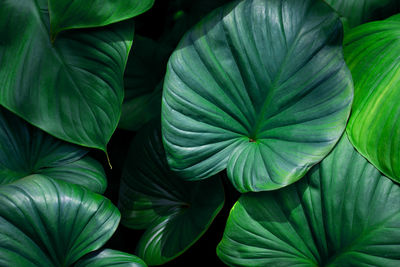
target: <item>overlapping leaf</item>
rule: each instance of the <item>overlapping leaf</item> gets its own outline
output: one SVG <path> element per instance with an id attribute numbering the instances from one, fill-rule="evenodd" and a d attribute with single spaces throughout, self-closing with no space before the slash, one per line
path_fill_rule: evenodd
<path id="1" fill-rule="evenodd" d="M 8 1 L 2 2 L 0 13 L 0 33 L 2 37 L 0 43 L 0 79 L 2 83 L 0 93 L 0 104 L 11 110 L 34 125 L 59 138 L 80 145 L 106 150 L 106 145 L 115 129 L 119 120 L 123 96 L 123 75 L 126 62 L 133 36 L 133 26 L 132 21 L 115 24 L 104 28 L 66 32 L 52 44 L 49 35 L 49 16 L 46 0 L 36 0 Z"/>
<path id="2" fill-rule="evenodd" d="M 7 184 L 32 174 L 41 174 L 46 175 L 55 179 L 59 179 L 84 186 L 95 192 L 102 193 L 106 190 L 107 183 L 106 177 L 102 166 L 95 160 L 85 155 L 87 150 L 72 144 L 61 141 L 30 125 L 10 112 L 0 106 L 0 185 Z"/>
<path id="3" fill-rule="evenodd" d="M 397 0 L 324 0 L 329 4 L 343 16 L 348 20 L 350 26 L 354 27 L 366 22 L 385 18 L 395 14 L 400 11 L 400 2 Z"/>
<path id="4" fill-rule="evenodd" d="M 120 217 L 118 209 L 107 199 L 102 196 L 89 191 L 79 186 L 46 177 L 39 175 L 34 175 L 0 187 L 0 242 L 1 246 L 0 253 L 0 266 L 43 266 L 50 267 L 69 266 L 75 262 L 84 255 L 101 247 L 111 236 L 117 227 Z"/>
<path id="5" fill-rule="evenodd" d="M 232 209 L 227 224 L 223 238 L 217 249 L 219 257 L 230 266 L 389 266 L 398 266 L 400 262 L 400 187 L 384 176 L 352 147 L 345 135 L 338 145 L 329 156 L 311 170 L 304 179 L 284 189 L 272 192 L 253 193 L 242 196 Z"/>
<path id="6" fill-rule="evenodd" d="M 147 267 L 144 261 L 137 257 L 133 255 L 126 253 L 114 250 L 108 249 L 104 249 L 99 251 L 93 252 L 89 254 L 77 262 L 73 267 L 107 267 L 112 266 L 119 267 L 117 266 L 124 267 Z"/>
<path id="7" fill-rule="evenodd" d="M 345 57 L 353 76 L 355 89 L 354 103 L 347 130 L 350 140 L 360 153 L 364 156 L 386 175 L 398 182 L 400 181 L 400 107 L 399 103 L 400 95 L 400 63 L 399 59 L 400 49 L 400 14 L 384 21 L 367 23 L 356 28 L 349 32 L 345 39 Z"/>
<path id="8" fill-rule="evenodd" d="M 169 170 L 162 144 L 159 122 L 157 120 L 146 126 L 140 131 L 133 142 L 125 164 L 125 170 L 122 178 L 119 203 L 122 215 L 122 222 L 125 226 L 137 229 L 147 229 L 139 242 L 137 249 L 137 255 L 150 265 L 156 265 L 164 263 L 180 255 L 192 245 L 208 228 L 214 218 L 223 206 L 224 196 L 222 185 L 217 176 L 206 181 L 194 182 L 188 182 L 182 180 Z"/>
<path id="9" fill-rule="evenodd" d="M 167 61 L 172 49 L 156 42 L 148 38 L 136 35 L 134 43 L 128 61 L 124 77 L 125 95 L 122 110 L 121 119 L 118 126 L 121 128 L 135 131 L 152 119 L 159 116 L 161 107 L 161 98 L 162 90 L 161 86 L 165 72 Z"/>
<path id="10" fill-rule="evenodd" d="M 141 14 L 150 9 L 155 0 L 76 0 L 72 1 L 68 0 L 49 0 L 50 21 L 52 34 L 54 36 L 61 31 L 76 28 L 83 28 L 103 26 L 131 18 Z"/>
<path id="11" fill-rule="evenodd" d="M 159 36 L 154 40 L 137 34 L 134 41 L 132 49 L 129 56 L 124 77 L 125 89 L 125 94 L 120 121 L 118 127 L 129 130 L 136 131 L 153 118 L 158 117 L 160 113 L 161 103 L 162 85 L 168 59 L 171 54 L 186 31 L 202 18 L 206 14 L 229 0 L 185 0 L 183 1 L 171 1 L 167 4 L 158 2 L 155 7 L 156 11 L 147 15 L 152 21 L 143 21 L 139 20 L 138 24 L 140 25 L 138 31 L 145 35 L 151 35 L 152 31 L 160 32 Z M 154 20 L 154 16 L 158 16 L 157 10 L 164 6 L 163 17 L 158 19 L 163 25 L 154 24 L 150 23 Z"/>
<path id="12" fill-rule="evenodd" d="M 206 178 L 226 168 L 229 176 L 235 187 L 241 192 L 277 189 L 297 181 L 315 164 L 328 154 L 344 130 L 352 100 L 352 85 L 350 73 L 345 65 L 342 54 L 342 27 L 336 13 L 326 4 L 319 1 L 271 0 L 250 0 L 236 2 L 215 11 L 197 25 L 186 35 L 170 58 L 164 85 L 162 108 L 162 123 L 163 138 L 169 163 L 172 169 L 188 180 L 198 180 Z"/>

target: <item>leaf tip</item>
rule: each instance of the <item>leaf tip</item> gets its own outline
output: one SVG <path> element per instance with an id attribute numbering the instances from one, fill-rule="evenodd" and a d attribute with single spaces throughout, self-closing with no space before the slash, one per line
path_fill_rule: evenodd
<path id="1" fill-rule="evenodd" d="M 107 150 L 104 151 L 107 159 L 107 162 L 109 166 L 110 170 L 112 170 L 113 169 L 110 158 L 109 157 Z"/>

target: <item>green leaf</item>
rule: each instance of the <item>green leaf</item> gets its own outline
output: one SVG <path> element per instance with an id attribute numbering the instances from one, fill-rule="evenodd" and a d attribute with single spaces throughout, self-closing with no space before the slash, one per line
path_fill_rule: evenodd
<path id="1" fill-rule="evenodd" d="M 22 117 L 29 122 L 56 137 L 79 145 L 106 150 L 106 146 L 118 123 L 123 97 L 123 73 L 133 37 L 133 21 L 115 24 L 104 28 L 66 32 L 53 43 L 49 40 L 49 17 L 46 0 L 23 1 L 8 1 L 0 10 L 0 34 L 3 38 L 0 42 L 0 79 L 2 83 L 2 88 L 0 92 L 0 104 Z"/>
<path id="2" fill-rule="evenodd" d="M 131 146 L 126 162 L 121 183 L 119 205 L 122 215 L 122 224 L 133 229 L 146 229 L 137 247 L 137 255 L 150 265 L 157 265 L 162 264 L 180 255 L 202 236 L 222 207 L 224 202 L 224 194 L 222 185 L 217 176 L 206 181 L 194 182 L 183 181 L 175 174 L 169 170 L 162 144 L 159 122 L 154 120 L 142 129 L 135 138 Z"/>
<path id="3" fill-rule="evenodd" d="M 172 169 L 188 180 L 198 180 L 206 178 L 226 168 L 232 183 L 241 192 L 277 189 L 297 181 L 314 165 L 329 153 L 344 130 L 349 113 L 353 95 L 351 76 L 344 62 L 342 52 L 342 26 L 338 17 L 328 5 L 319 1 L 279 1 L 251 0 L 235 2 L 213 12 L 188 33 L 170 58 L 164 85 L 162 108 L 162 124 L 163 138 L 169 164 Z"/>
<path id="4" fill-rule="evenodd" d="M 347 18 L 349 23 L 350 27 L 354 27 L 369 21 L 386 18 L 399 12 L 400 12 L 400 2 L 397 0 L 324 0 L 329 4 L 339 13 L 343 16 Z"/>
<path id="5" fill-rule="evenodd" d="M 242 196 L 232 209 L 226 227 L 223 238 L 217 249 L 218 256 L 227 264 L 233 266 L 388 266 L 399 267 L 400 257 L 400 187 L 385 177 L 355 150 L 345 135 L 330 155 L 310 171 L 304 179 L 287 188 L 272 192 L 253 193 Z"/>
<path id="6" fill-rule="evenodd" d="M 88 0 L 76 0 L 72 1 L 68 0 L 50 0 L 48 1 L 50 16 L 51 31 L 53 36 L 64 30 L 78 28 L 83 28 L 103 26 L 124 20 L 132 18 L 143 13 L 152 7 L 154 0 Z"/>
<path id="7" fill-rule="evenodd" d="M 198 22 L 206 15 L 213 10 L 223 5 L 234 1 L 232 0 L 178 0 L 176 1 L 169 1 L 170 5 L 168 10 L 171 13 L 164 13 L 167 15 L 165 19 L 164 28 L 163 32 L 160 37 L 160 42 L 171 47 L 175 48 L 185 33 Z"/>
<path id="8" fill-rule="evenodd" d="M 100 163 L 85 155 L 87 150 L 72 144 L 61 141 L 30 125 L 15 115 L 0 106 L 0 185 L 7 184 L 32 174 L 43 174 L 53 178 L 84 186 L 97 193 L 103 193 L 107 186 L 107 180 L 103 168 Z"/>
<path id="9" fill-rule="evenodd" d="M 400 63 L 398 59 L 400 52 L 400 14 L 387 20 L 365 24 L 355 28 L 346 35 L 344 52 L 345 57 L 353 76 L 355 90 L 354 103 L 351 116 L 347 128 L 347 132 L 352 143 L 358 151 L 387 176 L 400 183 L 400 107 L 399 103 L 400 95 Z"/>
<path id="10" fill-rule="evenodd" d="M 111 266 L 116 267 L 147 267 L 146 263 L 142 260 L 136 256 L 126 253 L 114 250 L 108 249 L 104 249 L 99 251 L 93 252 L 89 254 L 77 262 L 73 267 L 107 267 Z"/>
<path id="11" fill-rule="evenodd" d="M 161 111 L 161 105 L 162 83 L 165 73 L 166 66 L 168 59 L 173 49 L 152 40 L 148 38 L 136 35 L 128 60 L 124 76 L 125 94 L 122 110 L 121 119 L 118 126 L 120 128 L 135 131 L 139 130 L 141 127 L 152 119 L 158 117 Z"/>
<path id="12" fill-rule="evenodd" d="M 84 255 L 101 247 L 111 236 L 119 224 L 120 215 L 118 209 L 107 199 L 102 196 L 87 190 L 79 186 L 52 179 L 39 175 L 34 175 L 0 187 L 0 201 L 1 205 L 0 212 L 0 266 L 42 266 L 51 267 L 68 266 L 72 264 Z"/>
<path id="13" fill-rule="evenodd" d="M 186 31 L 202 18 L 205 15 L 216 7 L 230 0 L 186 0 L 184 1 L 169 1 L 168 4 L 162 3 L 156 3 L 153 14 L 151 10 L 143 21 L 138 21 L 139 28 L 137 32 L 150 35 L 154 31 L 160 31 L 160 25 L 152 23 L 146 22 L 146 18 L 153 20 L 154 16 L 158 15 L 157 10 L 162 8 L 166 9 L 159 21 L 163 21 L 164 27 L 156 41 L 146 37 L 136 34 L 128 60 L 124 77 L 125 89 L 125 96 L 122 108 L 121 118 L 118 127 L 124 129 L 135 131 L 139 130 L 142 126 L 154 118 L 159 117 L 161 106 L 162 85 L 169 57 Z"/>

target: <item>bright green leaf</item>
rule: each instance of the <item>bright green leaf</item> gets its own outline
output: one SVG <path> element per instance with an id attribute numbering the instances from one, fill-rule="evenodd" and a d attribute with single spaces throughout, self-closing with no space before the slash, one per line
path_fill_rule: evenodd
<path id="1" fill-rule="evenodd" d="M 59 179 L 84 186 L 97 193 L 102 193 L 106 190 L 107 182 L 103 168 L 100 163 L 85 155 L 87 150 L 72 144 L 61 141 L 30 125 L 15 115 L 0 106 L 0 185 L 7 184 L 32 174 L 43 174 L 55 179 Z"/>
<path id="2" fill-rule="evenodd" d="M 102 196 L 87 190 L 82 187 L 39 175 L 34 175 L 0 187 L 0 242 L 1 246 L 0 253 L 0 266 L 43 266 L 50 267 L 69 266 L 84 255 L 101 247 L 111 236 L 119 224 L 120 215 L 118 209 L 107 199 Z"/>
<path id="3" fill-rule="evenodd" d="M 217 249 L 218 256 L 227 264 L 233 266 L 368 266 L 398 267 L 400 262 L 400 187 L 385 177 L 354 149 L 345 135 L 333 152 L 318 165 L 311 169 L 305 178 L 287 188 L 271 192 L 253 193 L 242 196 L 232 209 L 226 227 L 223 238 Z"/>
<path id="4" fill-rule="evenodd" d="M 76 28 L 83 28 L 103 26 L 107 25 L 134 17 L 143 13 L 152 7 L 154 0 L 75 0 L 48 0 L 49 6 L 51 30 L 53 37 L 60 32 L 64 30 Z"/>
<path id="5" fill-rule="evenodd" d="M 123 75 L 126 62 L 133 36 L 133 25 L 131 21 L 115 24 L 104 28 L 66 32 L 53 43 L 49 40 L 49 17 L 46 0 L 23 1 L 5 1 L 0 10 L 0 33 L 2 37 L 0 43 L 0 79 L 2 83 L 0 93 L 0 104 L 11 110 L 34 125 L 59 138 L 79 145 L 106 150 L 106 146 L 118 123 L 123 97 Z"/>
<path id="6" fill-rule="evenodd" d="M 400 107 L 399 103 L 400 97 L 400 63 L 398 59 L 400 52 L 400 14 L 384 21 L 367 23 L 354 29 L 347 34 L 345 40 L 345 57 L 353 76 L 355 90 L 354 103 L 347 130 L 350 140 L 357 150 L 386 175 L 396 181 L 400 182 Z"/>
<path id="7" fill-rule="evenodd" d="M 162 125 L 163 137 L 169 164 L 172 169 L 188 180 L 198 180 L 206 178 L 226 168 L 232 183 L 241 192 L 277 189 L 297 181 L 314 165 L 327 155 L 336 143 L 344 130 L 349 113 L 353 95 L 351 76 L 344 62 L 342 52 L 342 26 L 336 13 L 326 4 L 320 1 L 276 0 L 238 1 L 213 12 L 188 33 L 170 58 L 164 85 L 162 108 Z"/>
<path id="8" fill-rule="evenodd" d="M 127 158 L 121 183 L 119 204 L 122 215 L 122 222 L 125 226 L 136 229 L 147 229 L 139 242 L 136 253 L 149 265 L 157 265 L 162 264 L 180 255 L 202 236 L 222 207 L 224 200 L 224 194 L 221 182 L 217 176 L 206 181 L 194 182 L 183 181 L 175 174 L 169 170 L 162 144 L 159 121 L 154 121 L 144 127 L 134 139 Z"/>
<path id="9" fill-rule="evenodd" d="M 366 22 L 379 19 L 383 19 L 400 11 L 400 2 L 397 0 L 324 0 L 329 4 L 343 16 L 347 18 L 349 23 L 350 27 L 354 27 Z"/>
<path id="10" fill-rule="evenodd" d="M 116 267 L 147 267 L 146 263 L 142 260 L 136 256 L 126 253 L 114 250 L 108 249 L 104 249 L 99 251 L 93 252 L 89 254 L 75 264 L 74 267 L 107 267 L 111 266 Z"/>

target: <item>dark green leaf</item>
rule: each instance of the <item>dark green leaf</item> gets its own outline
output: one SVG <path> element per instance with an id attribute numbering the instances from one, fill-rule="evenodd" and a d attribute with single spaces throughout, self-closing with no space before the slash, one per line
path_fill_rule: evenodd
<path id="1" fill-rule="evenodd" d="M 106 177 L 102 166 L 96 161 L 85 155 L 87 150 L 71 144 L 61 141 L 30 125 L 15 115 L 0 106 L 0 185 L 7 184 L 32 174 L 36 174 L 40 173 L 56 179 L 60 179 L 65 181 L 84 186 L 95 192 L 102 193 L 106 190 L 107 183 Z"/>
<path id="2" fill-rule="evenodd" d="M 329 4 L 343 16 L 347 18 L 349 23 L 350 27 L 354 27 L 366 22 L 374 20 L 381 19 L 388 17 L 400 11 L 400 2 L 397 0 L 324 0 Z"/>
<path id="3" fill-rule="evenodd" d="M 122 222 L 125 226 L 136 229 L 147 229 L 138 244 L 137 255 L 150 265 L 162 264 L 180 255 L 199 239 L 208 228 L 214 218 L 221 209 L 224 202 L 224 195 L 222 185 L 217 176 L 206 181 L 194 182 L 183 181 L 169 170 L 162 144 L 159 121 L 154 121 L 142 129 L 135 138 L 130 149 L 122 178 L 119 203 L 122 215 Z"/>
<path id="4" fill-rule="evenodd" d="M 149 121 L 154 118 L 159 116 L 161 107 L 162 81 L 165 74 L 166 64 L 169 56 L 173 49 L 158 43 L 148 38 L 136 35 L 128 60 L 124 78 L 125 92 L 125 96 L 122 108 L 121 118 L 118 127 L 129 130 L 136 131 Z"/>
<path id="5" fill-rule="evenodd" d="M 123 75 L 126 62 L 133 36 L 133 25 L 131 21 L 111 25 L 110 27 L 81 31 L 70 31 L 63 34 L 52 44 L 49 40 L 49 17 L 46 0 L 23 0 L 21 1 L 5 1 L 0 10 L 0 33 L 1 37 L 0 46 L 0 79 L 2 83 L 2 88 L 0 92 L 0 104 L 11 110 L 34 125 L 59 138 L 80 145 L 106 150 L 106 146 L 117 125 L 120 115 L 123 96 Z"/>
<path id="6" fill-rule="evenodd" d="M 162 85 L 168 59 L 171 54 L 186 31 L 202 18 L 205 14 L 224 3 L 229 2 L 229 0 L 186 0 L 182 1 L 170 1 L 166 4 L 161 2 L 156 3 L 155 9 L 164 7 L 164 17 L 156 19 L 159 21 L 164 22 L 163 25 L 143 22 L 142 27 L 138 27 L 142 34 L 148 34 L 153 30 L 158 30 L 162 28 L 160 36 L 156 41 L 149 38 L 136 35 L 128 61 L 124 77 L 125 87 L 125 95 L 121 117 L 118 127 L 129 130 L 136 131 L 153 118 L 158 117 L 160 113 L 161 103 Z M 158 14 L 151 11 L 147 15 L 154 23 L 154 17 Z M 139 17 L 139 26 L 141 21 Z"/>
<path id="7" fill-rule="evenodd" d="M 242 196 L 232 209 L 227 224 L 223 238 L 217 249 L 218 256 L 226 263 L 232 266 L 373 266 L 397 267 L 400 262 L 400 187 L 385 177 L 354 149 L 345 135 L 331 154 L 311 170 L 304 179 L 287 188 L 272 192 L 253 193 Z"/>
<path id="8" fill-rule="evenodd" d="M 400 183 L 400 107 L 399 103 L 400 95 L 400 63 L 399 59 L 400 49 L 400 14 L 387 20 L 379 22 L 373 22 L 359 26 L 348 33 L 345 39 L 345 57 L 353 76 L 355 91 L 354 103 L 347 130 L 350 140 L 357 150 L 386 175 L 396 181 Z"/>
<path id="9" fill-rule="evenodd" d="M 39 175 L 34 175 L 0 187 L 0 242 L 1 246 L 0 253 L 0 266 L 27 266 L 50 267 L 69 266 L 84 255 L 101 247 L 111 236 L 119 224 L 120 215 L 118 209 L 107 199 L 102 196 L 87 190 L 79 186 L 52 179 Z"/>
<path id="10" fill-rule="evenodd" d="M 76 28 L 83 28 L 103 26 L 113 23 L 131 18 L 141 14 L 150 9 L 155 0 L 75 0 L 49 0 L 50 21 L 52 34 L 54 36 L 61 31 Z"/>
<path id="11" fill-rule="evenodd" d="M 74 265 L 74 267 L 107 267 L 111 266 L 116 267 L 147 267 L 144 261 L 137 257 L 133 255 L 126 253 L 114 250 L 108 249 L 104 249 L 102 250 L 90 253 Z"/>
<path id="12" fill-rule="evenodd" d="M 344 62 L 342 52 L 342 27 L 337 15 L 328 5 L 320 1 L 274 0 L 275 1 L 251 0 L 236 2 L 212 13 L 188 33 L 170 58 L 164 85 L 162 113 L 163 118 L 162 125 L 164 143 L 170 167 L 187 180 L 198 180 L 206 178 L 226 168 L 229 176 L 235 187 L 241 192 L 277 189 L 297 181 L 314 165 L 330 152 L 344 130 L 349 113 L 353 95 L 351 76 Z"/>

